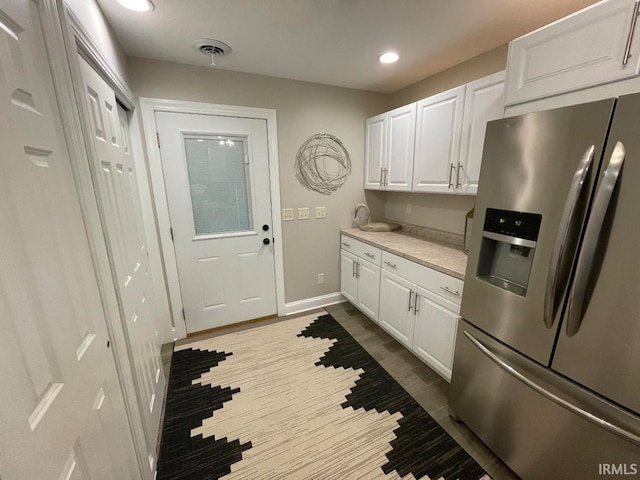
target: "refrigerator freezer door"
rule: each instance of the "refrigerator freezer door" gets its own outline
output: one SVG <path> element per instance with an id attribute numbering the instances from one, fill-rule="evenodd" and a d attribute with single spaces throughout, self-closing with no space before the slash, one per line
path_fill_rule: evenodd
<path id="1" fill-rule="evenodd" d="M 461 310 L 461 316 L 489 334 L 548 367 L 559 322 L 545 322 L 545 309 L 548 284 L 555 285 L 556 292 L 550 292 L 556 300 L 556 311 L 560 311 L 583 224 L 610 122 L 615 100 L 611 99 L 562 109 L 545 111 L 489 122 L 487 129 L 473 231 Z M 541 222 L 525 295 L 519 295 L 478 278 L 479 269 L 483 264 L 479 258 L 487 208 L 531 213 L 543 216 Z M 558 240 L 564 242 L 564 252 L 557 265 L 551 265 Z M 574 182 L 582 178 L 584 183 L 576 186 Z M 580 175 L 586 166 L 588 170 L 587 175 Z M 566 213 L 572 212 L 568 221 Z"/>
<path id="2" fill-rule="evenodd" d="M 612 404 L 506 347 L 464 321 L 460 321 L 457 335 L 452 380 L 449 391 L 449 404 L 454 412 L 484 442 L 524 480 L 552 479 L 557 480 L 594 479 L 603 478 L 603 464 L 627 465 L 627 469 L 638 465 L 640 456 L 640 418 Z"/>
<path id="3" fill-rule="evenodd" d="M 640 123 L 640 94 L 619 98 L 604 157 L 600 181 L 586 230 L 569 303 L 571 313 L 580 315 L 569 322 L 564 318 L 552 364 L 553 369 L 635 412 L 640 413 L 640 215 L 640 137 L 638 127 Z M 624 163 L 620 161 L 624 151 Z"/>

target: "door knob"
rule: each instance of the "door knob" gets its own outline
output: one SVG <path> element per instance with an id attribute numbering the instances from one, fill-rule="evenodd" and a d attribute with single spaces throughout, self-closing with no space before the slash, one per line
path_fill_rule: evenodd
<path id="1" fill-rule="evenodd" d="M 265 223 L 262 227 L 263 231 L 265 231 L 265 232 L 269 230 L 269 226 L 266 224 Z"/>
<path id="2" fill-rule="evenodd" d="M 266 238 L 264 239 L 263 240 L 263 244 L 265 245 L 269 245 L 270 243 L 270 239 Z"/>

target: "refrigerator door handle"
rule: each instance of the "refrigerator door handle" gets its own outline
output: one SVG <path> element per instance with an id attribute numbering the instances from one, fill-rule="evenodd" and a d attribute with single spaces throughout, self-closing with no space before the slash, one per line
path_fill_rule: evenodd
<path id="1" fill-rule="evenodd" d="M 464 334 L 471 343 L 481 352 L 501 368 L 514 377 L 541 395 L 562 407 L 588 421 L 636 445 L 640 446 L 640 436 L 595 415 L 554 394 L 537 383 L 518 370 L 518 368 L 512 365 L 505 360 L 494 353 L 479 340 L 467 331 L 463 330 Z"/>
<path id="2" fill-rule="evenodd" d="M 576 210 L 579 198 L 585 186 L 587 177 L 591 168 L 595 152 L 595 145 L 591 145 L 584 154 L 573 177 L 567 199 L 565 203 L 555 244 L 552 252 L 546 286 L 544 312 L 544 322 L 547 328 L 551 328 L 555 322 L 557 316 L 560 298 L 563 294 L 560 290 L 564 291 L 568 277 L 567 273 L 560 268 L 563 257 L 567 254 L 566 250 L 569 240 L 569 235 L 575 215 L 580 214 Z M 560 279 L 564 278 L 564 285 L 560 285 Z"/>
<path id="3" fill-rule="evenodd" d="M 602 229 L 612 197 L 624 163 L 626 151 L 622 142 L 618 141 L 615 146 L 610 159 L 604 171 L 603 177 L 597 189 L 591 213 L 587 225 L 580 254 L 577 263 L 575 278 L 571 291 L 567 312 L 567 322 L 566 335 L 571 338 L 579 331 L 584 315 L 584 306 L 589 277 L 592 271 L 593 263 Z"/>

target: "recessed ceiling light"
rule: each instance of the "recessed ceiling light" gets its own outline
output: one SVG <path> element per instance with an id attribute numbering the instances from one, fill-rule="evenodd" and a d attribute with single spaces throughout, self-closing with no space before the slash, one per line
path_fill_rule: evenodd
<path id="1" fill-rule="evenodd" d="M 124 7 L 131 10 L 138 12 L 146 12 L 150 11 L 154 9 L 153 3 L 149 0 L 118 0 L 118 3 Z"/>
<path id="2" fill-rule="evenodd" d="M 379 61 L 386 64 L 391 63 L 398 61 L 399 57 L 398 53 L 392 52 L 388 52 L 379 56 Z"/>

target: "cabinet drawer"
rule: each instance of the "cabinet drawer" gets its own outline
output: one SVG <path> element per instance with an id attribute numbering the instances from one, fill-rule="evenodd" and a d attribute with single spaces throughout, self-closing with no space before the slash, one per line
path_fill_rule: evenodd
<path id="1" fill-rule="evenodd" d="M 378 266 L 381 266 L 382 252 L 380 249 L 354 239 L 345 235 L 341 235 L 341 248 L 354 254 L 361 258 Z"/>
<path id="2" fill-rule="evenodd" d="M 463 289 L 463 281 L 454 277 L 442 273 L 409 260 L 387 252 L 382 252 L 382 268 L 395 273 L 412 282 L 430 291 L 455 304 L 459 308 L 461 301 Z"/>

